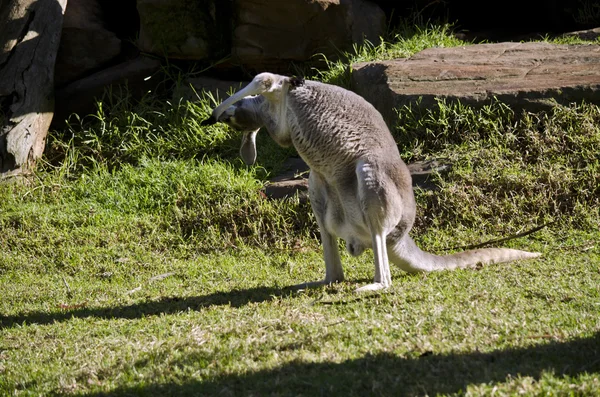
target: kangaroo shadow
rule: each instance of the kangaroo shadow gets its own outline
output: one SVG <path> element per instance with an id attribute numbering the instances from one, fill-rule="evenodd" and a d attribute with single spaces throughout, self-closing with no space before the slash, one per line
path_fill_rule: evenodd
<path id="1" fill-rule="evenodd" d="M 259 287 L 244 289 L 235 289 L 224 292 L 216 292 L 202 296 L 181 297 L 177 296 L 163 297 L 159 299 L 125 305 L 93 308 L 81 307 L 55 311 L 51 312 L 37 311 L 21 313 L 13 315 L 4 315 L 0 313 L 0 330 L 24 324 L 37 324 L 42 325 L 65 321 L 75 318 L 85 318 L 92 317 L 106 319 L 134 319 L 163 314 L 171 314 L 191 310 L 201 310 L 208 307 L 226 305 L 237 308 L 253 303 L 267 302 L 277 298 L 292 296 L 300 291 L 299 285 L 294 286 L 274 287 Z M 375 298 L 376 296 L 365 295 L 351 298 L 337 302 L 337 304 L 345 304 L 360 300 Z M 323 305 L 334 304 L 332 302 L 318 300 L 314 303 Z M 365 283 L 371 280 L 362 278 L 358 283 Z"/>
<path id="2" fill-rule="evenodd" d="M 382 353 L 336 363 L 291 362 L 276 368 L 246 373 L 241 375 L 231 374 L 204 381 L 198 380 L 143 384 L 137 386 L 120 388 L 107 392 L 97 392 L 84 394 L 90 396 L 127 396 L 131 395 L 154 396 L 217 396 L 262 396 L 266 395 L 289 396 L 316 396 L 320 395 L 361 396 L 365 395 L 402 396 L 465 393 L 469 385 L 491 384 L 505 381 L 518 376 L 525 376 L 540 380 L 546 372 L 558 377 L 575 377 L 582 374 L 600 372 L 600 332 L 593 335 L 563 342 L 558 341 L 527 347 L 494 351 L 485 353 L 477 352 L 439 354 L 429 353 L 407 358 L 388 353 Z M 208 362 L 206 357 L 188 356 L 173 364 Z"/>
<path id="3" fill-rule="evenodd" d="M 235 307 L 240 307 L 250 303 L 256 303 L 268 301 L 278 297 L 291 295 L 294 290 L 290 287 L 256 287 L 256 288 L 232 290 L 225 292 L 216 292 L 203 296 L 181 297 L 166 297 L 156 300 L 118 306 L 93 308 L 78 308 L 53 312 L 46 312 L 38 311 L 6 316 L 0 314 L 0 329 L 7 328 L 22 324 L 50 324 L 55 322 L 66 321 L 72 318 L 82 318 L 93 317 L 107 319 L 136 319 L 154 315 L 169 314 L 190 310 L 201 310 L 206 307 L 228 305 Z"/>

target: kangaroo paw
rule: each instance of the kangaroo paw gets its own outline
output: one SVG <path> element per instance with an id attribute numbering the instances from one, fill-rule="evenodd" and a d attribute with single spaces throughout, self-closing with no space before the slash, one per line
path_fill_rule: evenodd
<path id="1" fill-rule="evenodd" d="M 356 293 L 360 293 L 364 292 L 373 291 L 383 290 L 389 288 L 389 285 L 385 285 L 382 283 L 372 283 L 359 288 L 355 290 Z"/>

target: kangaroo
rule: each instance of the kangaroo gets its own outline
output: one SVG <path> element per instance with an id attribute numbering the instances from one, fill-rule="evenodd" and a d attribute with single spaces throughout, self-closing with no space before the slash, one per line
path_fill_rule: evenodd
<path id="1" fill-rule="evenodd" d="M 245 163 L 252 164 L 256 159 L 256 134 L 263 125 L 274 141 L 284 147 L 292 145 L 310 168 L 309 185 L 309 197 L 320 231 L 325 263 L 325 278 L 319 281 L 300 284 L 300 286 L 311 287 L 343 281 L 344 275 L 336 238 L 345 239 L 347 251 L 354 256 L 361 255 L 367 247 L 373 249 L 375 269 L 374 282 L 357 289 L 358 292 L 384 289 L 391 286 L 389 260 L 407 272 L 422 272 L 471 267 L 481 264 L 491 264 L 538 257 L 542 254 L 504 248 L 477 249 L 449 255 L 439 256 L 422 251 L 408 234 L 415 220 L 415 200 L 409 170 L 401 158 L 396 144 L 381 114 L 362 97 L 341 87 L 268 73 L 260 73 L 244 88 L 215 108 L 203 125 L 223 122 L 244 133 L 240 153 Z"/>

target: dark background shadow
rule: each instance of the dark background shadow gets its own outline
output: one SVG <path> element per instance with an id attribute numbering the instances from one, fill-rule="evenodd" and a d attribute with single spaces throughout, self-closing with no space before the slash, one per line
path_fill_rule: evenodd
<path id="1" fill-rule="evenodd" d="M 503 382 L 509 377 L 526 376 L 539 380 L 544 372 L 554 373 L 557 377 L 575 377 L 581 374 L 600 372 L 600 332 L 591 336 L 563 342 L 555 341 L 535 346 L 484 353 L 477 352 L 441 354 L 427 353 L 417 357 L 400 357 L 386 353 L 371 355 L 338 363 L 317 363 L 293 362 L 271 370 L 264 370 L 243 375 L 228 375 L 203 382 L 196 380 L 182 383 L 144 384 L 130 388 L 122 388 L 106 393 L 102 392 L 84 394 L 91 396 L 128 396 L 132 395 L 163 396 L 262 396 L 267 395 L 290 396 L 318 396 L 323 395 L 352 396 L 380 395 L 384 396 L 433 395 L 444 393 L 464 393 L 469 385 Z M 181 364 L 193 362 L 206 361 L 206 357 L 187 356 Z"/>

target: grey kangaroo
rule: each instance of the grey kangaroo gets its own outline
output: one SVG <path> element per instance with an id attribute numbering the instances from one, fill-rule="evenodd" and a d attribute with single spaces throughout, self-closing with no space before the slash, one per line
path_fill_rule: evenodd
<path id="1" fill-rule="evenodd" d="M 310 202 L 320 229 L 326 270 L 323 281 L 300 284 L 309 287 L 343 281 L 344 277 L 337 241 L 338 237 L 344 239 L 349 253 L 358 257 L 367 248 L 373 248 L 375 271 L 374 282 L 356 290 L 369 291 L 391 287 L 389 260 L 406 272 L 417 272 L 472 267 L 478 264 L 490 264 L 539 257 L 538 253 L 502 248 L 477 249 L 449 255 L 439 256 L 422 251 L 408 235 L 415 218 L 415 203 L 410 174 L 400 155 L 396 144 L 380 113 L 368 102 L 354 93 L 339 87 L 322 83 L 268 73 L 260 73 L 244 88 L 224 101 L 203 124 L 208 125 L 221 121 L 244 133 L 240 153 L 245 163 L 252 164 L 256 159 L 256 134 L 263 125 L 274 141 L 284 147 L 292 145 L 310 168 L 309 185 Z"/>

